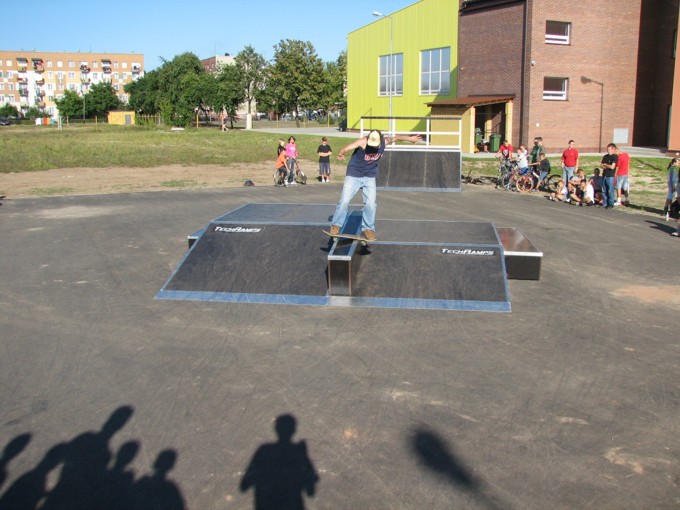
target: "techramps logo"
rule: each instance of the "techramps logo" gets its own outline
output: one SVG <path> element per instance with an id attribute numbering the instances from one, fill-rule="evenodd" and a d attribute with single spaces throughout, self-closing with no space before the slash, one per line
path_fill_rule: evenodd
<path id="1" fill-rule="evenodd" d="M 468 248 L 464 249 L 458 249 L 442 248 L 442 254 L 449 255 L 477 256 L 495 256 L 495 250 L 477 250 Z"/>
<path id="2" fill-rule="evenodd" d="M 244 227 L 239 226 L 233 227 L 215 226 L 214 232 L 229 233 L 258 233 L 262 231 L 262 228 Z"/>

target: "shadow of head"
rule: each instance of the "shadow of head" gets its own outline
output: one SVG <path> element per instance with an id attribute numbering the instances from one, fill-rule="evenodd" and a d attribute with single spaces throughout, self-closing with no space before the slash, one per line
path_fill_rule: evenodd
<path id="1" fill-rule="evenodd" d="M 296 431 L 296 419 L 292 415 L 288 414 L 283 414 L 285 415 L 278 416 L 275 421 L 275 431 L 279 439 L 279 442 L 290 442 L 292 438 Z"/>

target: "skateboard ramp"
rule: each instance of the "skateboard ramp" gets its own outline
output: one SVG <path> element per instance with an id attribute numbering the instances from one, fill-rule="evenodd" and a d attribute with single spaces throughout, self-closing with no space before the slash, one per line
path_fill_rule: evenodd
<path id="1" fill-rule="evenodd" d="M 448 192 L 461 191 L 461 175 L 462 155 L 459 150 L 423 148 L 410 150 L 402 149 L 400 145 L 398 150 L 386 150 L 380 162 L 380 170 L 377 182 L 377 189 L 399 191 L 415 191 Z"/>
<path id="2" fill-rule="evenodd" d="M 202 230 L 176 270 L 155 297 L 161 299 L 331 306 L 361 306 L 391 308 L 416 308 L 454 310 L 511 311 L 502 248 L 494 226 L 490 223 L 395 220 L 383 220 L 376 222 L 380 240 L 363 247 L 360 242 L 335 241 L 321 232 L 329 225 L 335 205 L 249 204 L 213 220 Z M 356 233 L 360 226 L 361 213 L 354 207 L 342 231 Z"/>

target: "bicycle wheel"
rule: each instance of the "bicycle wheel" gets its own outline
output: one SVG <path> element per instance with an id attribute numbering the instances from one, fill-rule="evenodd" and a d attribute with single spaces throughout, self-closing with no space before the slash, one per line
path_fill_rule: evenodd
<path id="1" fill-rule="evenodd" d="M 514 174 L 511 172 L 506 172 L 500 175 L 498 186 L 504 188 L 502 189 L 508 190 L 512 189 L 513 177 Z"/>
<path id="2" fill-rule="evenodd" d="M 558 182 L 561 178 L 561 176 L 557 174 L 553 174 L 546 177 L 544 181 L 544 185 L 547 191 L 552 192 L 558 192 Z"/>
<path id="3" fill-rule="evenodd" d="M 534 183 L 533 179 L 531 175 L 523 175 L 518 178 L 516 182 L 516 187 L 518 191 L 526 193 L 531 191 L 533 189 Z"/>

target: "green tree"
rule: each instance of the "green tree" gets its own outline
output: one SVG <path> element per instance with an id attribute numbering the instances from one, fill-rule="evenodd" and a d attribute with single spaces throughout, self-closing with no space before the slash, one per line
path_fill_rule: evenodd
<path id="1" fill-rule="evenodd" d="M 325 81 L 321 95 L 319 104 L 329 111 L 338 108 L 343 108 L 346 102 L 345 92 L 347 77 L 347 60 L 346 51 L 342 51 L 335 62 L 326 63 L 325 72 Z"/>
<path id="2" fill-rule="evenodd" d="M 300 110 L 317 106 L 320 100 L 324 77 L 324 65 L 317 55 L 313 46 L 310 42 L 289 39 L 280 41 L 275 47 L 274 63 L 269 69 L 267 84 L 267 88 L 272 88 L 271 92 L 278 97 L 279 104 L 290 108 L 297 114 Z"/>
<path id="3" fill-rule="evenodd" d="M 158 73 L 155 69 L 148 72 L 142 77 L 137 80 L 125 84 L 124 91 L 129 95 L 129 107 L 138 113 L 147 114 L 156 114 L 159 108 L 158 97 L 159 93 L 158 80 Z"/>
<path id="4" fill-rule="evenodd" d="M 107 81 L 91 85 L 89 92 L 85 94 L 84 99 L 85 103 L 86 117 L 104 117 L 108 111 L 117 110 L 122 108 L 123 104 L 117 96 L 112 84 Z"/>
<path id="5" fill-rule="evenodd" d="M 235 57 L 235 64 L 241 75 L 244 89 L 243 100 L 247 105 L 247 111 L 252 114 L 252 104 L 256 99 L 257 92 L 263 89 L 265 81 L 265 76 L 264 71 L 267 65 L 266 61 L 263 56 L 256 52 L 252 47 L 248 45 Z"/>
<path id="6" fill-rule="evenodd" d="M 212 104 L 215 112 L 224 112 L 230 120 L 232 129 L 234 119 L 239 106 L 246 100 L 246 87 L 245 83 L 246 79 L 239 68 L 234 65 L 227 65 L 222 68 L 216 79 L 216 86 L 215 93 Z"/>
<path id="7" fill-rule="evenodd" d="M 165 61 L 158 71 L 157 83 L 158 87 L 157 104 L 162 116 L 167 123 L 179 126 L 187 126 L 191 121 L 194 115 L 194 108 L 201 108 L 202 95 L 197 89 L 203 81 L 198 77 L 207 74 L 198 57 L 191 53 L 185 53 L 175 57 L 172 61 Z"/>
<path id="8" fill-rule="evenodd" d="M 17 117 L 19 116 L 19 112 L 17 108 L 13 105 L 7 104 L 3 104 L 5 105 L 0 106 L 0 117 Z"/>
<path id="9" fill-rule="evenodd" d="M 60 116 L 67 117 L 82 117 L 83 113 L 83 97 L 76 92 L 71 90 L 65 90 L 62 98 L 55 100 Z"/>
<path id="10" fill-rule="evenodd" d="M 24 114 L 24 117 L 30 119 L 34 119 L 38 118 L 49 117 L 50 115 L 39 108 L 35 106 L 31 106 Z"/>

